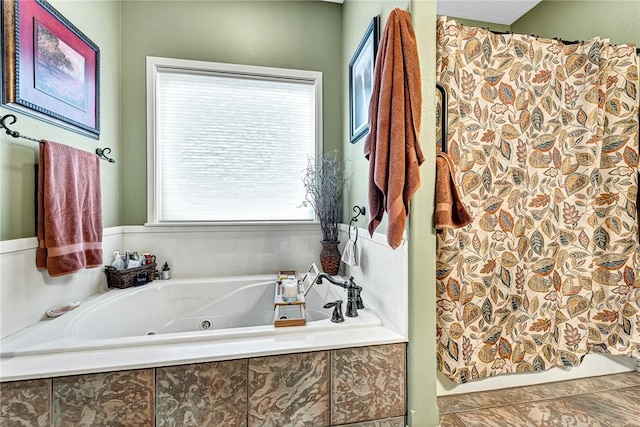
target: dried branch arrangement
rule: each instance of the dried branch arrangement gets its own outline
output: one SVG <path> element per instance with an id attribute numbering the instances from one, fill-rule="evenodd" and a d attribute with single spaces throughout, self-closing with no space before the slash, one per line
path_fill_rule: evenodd
<path id="1" fill-rule="evenodd" d="M 337 159 L 335 152 L 329 152 L 323 154 L 317 161 L 309 157 L 308 166 L 304 171 L 302 179 L 306 192 L 304 205 L 310 204 L 319 220 L 321 225 L 322 237 L 323 241 L 338 241 L 338 224 L 344 190 L 349 181 L 345 174 L 345 164 Z"/>

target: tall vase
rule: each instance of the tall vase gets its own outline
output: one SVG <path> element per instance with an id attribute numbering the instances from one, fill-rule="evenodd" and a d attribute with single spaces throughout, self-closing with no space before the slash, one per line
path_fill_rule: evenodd
<path id="1" fill-rule="evenodd" d="M 321 240 L 322 250 L 320 256 L 321 265 L 324 272 L 330 275 L 337 275 L 339 268 L 341 259 L 341 255 L 338 248 L 340 241 L 329 241 Z"/>

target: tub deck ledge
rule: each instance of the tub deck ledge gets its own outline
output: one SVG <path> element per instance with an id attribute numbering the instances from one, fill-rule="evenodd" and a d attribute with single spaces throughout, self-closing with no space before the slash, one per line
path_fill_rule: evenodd
<path id="1" fill-rule="evenodd" d="M 8 355 L 0 359 L 0 382 L 134 369 L 208 362 L 293 353 L 407 342 L 407 338 L 388 327 L 381 325 L 362 328 L 352 328 L 310 332 L 304 326 L 287 328 L 289 333 L 251 338 L 237 338 L 221 339 L 209 342 L 203 341 L 180 343 L 170 343 L 148 346 L 77 351 L 69 353 L 52 353 L 25 355 L 12 357 Z"/>

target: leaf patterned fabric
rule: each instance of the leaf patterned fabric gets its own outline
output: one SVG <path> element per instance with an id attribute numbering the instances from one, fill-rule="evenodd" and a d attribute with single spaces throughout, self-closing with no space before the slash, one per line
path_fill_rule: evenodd
<path id="1" fill-rule="evenodd" d="M 437 25 L 438 79 L 448 91 L 448 151 L 456 166 L 455 176 L 462 198 L 475 220 L 467 227 L 442 231 L 437 237 L 437 361 L 439 370 L 457 383 L 505 373 L 543 370 L 562 365 L 577 366 L 588 352 L 640 357 L 640 280 L 638 276 L 638 226 L 636 207 L 638 187 L 638 62 L 633 45 L 611 46 L 607 40 L 596 39 L 569 46 L 555 40 L 513 34 L 499 35 L 480 28 L 466 27 L 442 16 Z"/>

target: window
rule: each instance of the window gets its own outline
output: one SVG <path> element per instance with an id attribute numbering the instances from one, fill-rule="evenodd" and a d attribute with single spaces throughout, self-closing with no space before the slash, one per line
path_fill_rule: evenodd
<path id="1" fill-rule="evenodd" d="M 148 223 L 292 221 L 314 221 L 312 208 L 300 206 L 305 197 L 301 176 L 310 158 L 314 158 L 321 150 L 322 73 L 318 72 L 147 57 L 148 160 Z"/>

